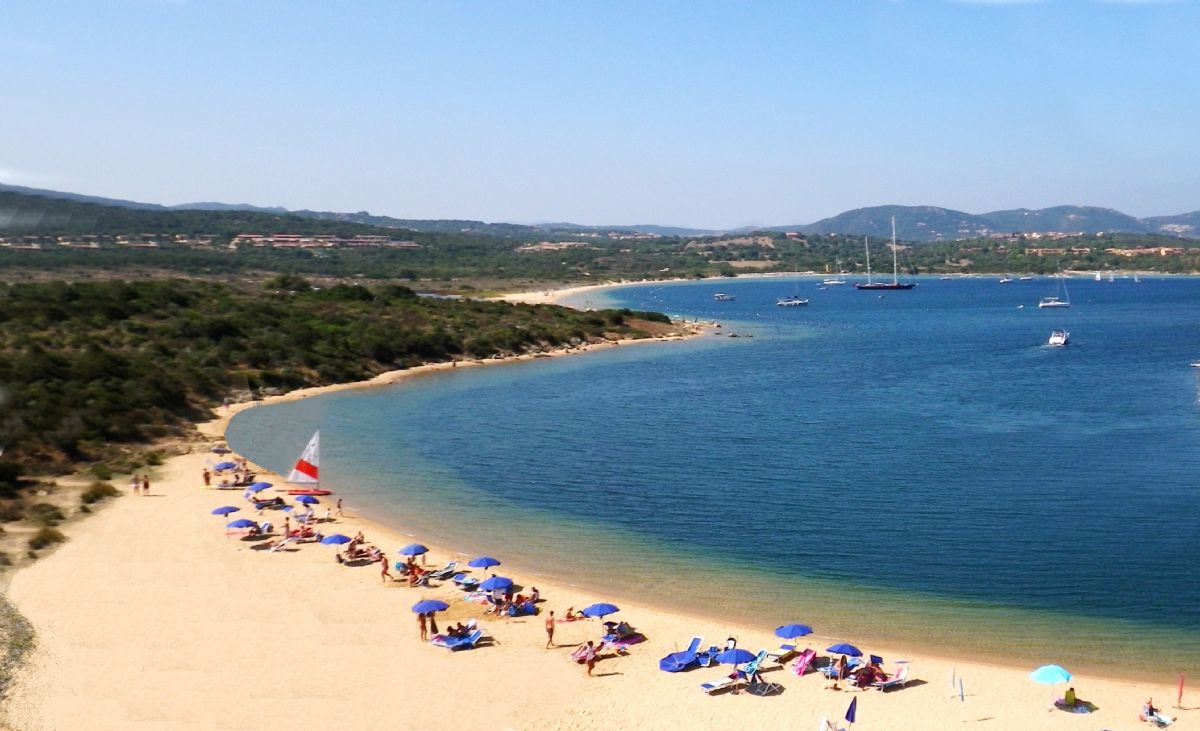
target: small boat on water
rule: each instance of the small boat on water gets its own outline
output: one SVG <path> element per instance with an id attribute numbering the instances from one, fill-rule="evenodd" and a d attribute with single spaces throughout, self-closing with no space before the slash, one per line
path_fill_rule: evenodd
<path id="1" fill-rule="evenodd" d="M 1052 331 L 1047 342 L 1047 346 L 1060 347 L 1065 346 L 1069 343 L 1070 333 L 1064 329 L 1057 329 Z"/>
<path id="2" fill-rule="evenodd" d="M 736 300 L 736 296 L 720 292 L 713 295 L 713 301 L 720 301 L 724 302 Z"/>
<path id="3" fill-rule="evenodd" d="M 1030 281 L 1034 279 L 1034 277 L 1032 276 L 1022 276 L 1018 277 L 1019 282 L 1020 281 Z"/>
<path id="4" fill-rule="evenodd" d="M 1006 284 L 1010 283 L 1014 281 L 1012 277 L 1008 276 L 1004 276 L 998 280 L 1000 284 Z"/>
<path id="5" fill-rule="evenodd" d="M 1041 309 L 1048 309 L 1067 308 L 1071 307 L 1069 296 L 1066 287 L 1064 278 L 1058 278 L 1058 288 L 1055 296 L 1043 297 L 1039 302 L 1038 307 Z"/>
<path id="6" fill-rule="evenodd" d="M 806 298 L 802 298 L 797 295 L 792 295 L 777 299 L 776 305 L 780 307 L 794 307 L 807 306 L 810 301 Z"/>

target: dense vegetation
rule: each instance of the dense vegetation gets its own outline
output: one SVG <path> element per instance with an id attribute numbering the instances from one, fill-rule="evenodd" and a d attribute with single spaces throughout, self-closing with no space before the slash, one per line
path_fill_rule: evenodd
<path id="1" fill-rule="evenodd" d="M 227 286 L 183 281 L 17 284 L 0 287 L 0 380 L 6 391 L 0 438 L 6 462 L 0 462 L 0 492 L 13 492 L 20 482 L 20 467 L 41 471 L 112 458 L 115 445 L 144 442 L 169 434 L 236 391 L 253 393 L 365 379 L 377 373 L 421 363 L 531 351 L 611 336 L 638 336 L 651 320 L 664 321 L 663 315 L 615 310 L 584 312 L 553 306 L 513 305 L 501 302 L 421 298 L 399 285 L 370 289 L 345 284 L 317 291 L 295 277 L 280 277 L 266 291 L 243 291 Z"/>

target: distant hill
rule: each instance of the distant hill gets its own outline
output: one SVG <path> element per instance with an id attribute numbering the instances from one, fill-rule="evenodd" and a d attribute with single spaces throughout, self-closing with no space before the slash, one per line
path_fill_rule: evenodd
<path id="1" fill-rule="evenodd" d="M 1044 231 L 1095 233 L 1109 232 L 1140 233 L 1152 232 L 1153 228 L 1144 221 L 1112 209 L 1081 206 L 1058 206 L 1039 210 L 1021 209 L 998 211 L 982 214 L 981 218 L 986 219 L 996 230 L 1008 233 Z"/>
<path id="2" fill-rule="evenodd" d="M 568 236 L 573 234 L 644 233 L 667 237 L 711 236 L 762 231 L 794 231 L 806 234 L 868 235 L 880 238 L 891 237 L 891 217 L 896 216 L 897 238 L 907 241 L 950 241 L 1004 233 L 1151 233 L 1200 239 L 1200 212 L 1140 219 L 1112 209 L 1069 205 L 1038 209 L 1016 209 L 977 214 L 939 207 L 887 205 L 854 209 L 813 223 L 752 229 L 714 230 L 651 224 L 599 226 L 554 222 L 531 225 L 452 219 L 402 219 L 363 211 L 353 212 L 314 211 L 214 202 L 199 202 L 167 206 L 19 186 L 0 184 L 0 192 L 55 199 L 75 203 L 158 213 L 207 211 L 225 214 L 227 226 L 241 220 L 253 221 L 256 231 L 269 221 L 304 219 L 439 234 L 472 234 L 505 238 L 528 239 L 554 234 Z M 85 219 L 99 214 L 99 210 L 69 211 Z M 255 214 L 272 217 L 244 219 L 234 214 Z M 82 221 L 77 219 L 71 229 L 77 231 Z M 0 226 L 4 226 L 4 217 L 0 214 Z M 56 218 L 44 218 L 43 225 Z"/>
<path id="3" fill-rule="evenodd" d="M 1200 210 L 1194 212 L 1172 216 L 1150 217 L 1142 220 L 1151 227 L 1154 232 L 1168 235 L 1192 238 L 1200 238 Z"/>

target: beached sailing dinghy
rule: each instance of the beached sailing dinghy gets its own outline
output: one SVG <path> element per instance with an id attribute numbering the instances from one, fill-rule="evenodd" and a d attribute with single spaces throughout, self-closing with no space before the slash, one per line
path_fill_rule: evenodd
<path id="1" fill-rule="evenodd" d="M 312 436 L 305 449 L 293 467 L 286 480 L 289 484 L 304 485 L 312 486 L 287 490 L 288 495 L 330 495 L 332 491 L 319 488 L 319 428 Z"/>

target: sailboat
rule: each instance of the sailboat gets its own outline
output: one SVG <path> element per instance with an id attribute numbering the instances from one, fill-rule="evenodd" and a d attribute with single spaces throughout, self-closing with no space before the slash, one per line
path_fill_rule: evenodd
<path id="1" fill-rule="evenodd" d="M 840 259 L 835 259 L 835 268 L 837 271 L 837 276 L 823 280 L 822 284 L 825 286 L 837 286 L 844 285 L 845 281 L 840 276 L 841 270 Z"/>
<path id="2" fill-rule="evenodd" d="M 869 245 L 864 237 L 864 244 L 866 251 L 867 282 L 859 282 L 854 285 L 856 289 L 865 290 L 906 290 L 911 289 L 916 285 L 912 283 L 899 283 L 897 269 L 898 265 L 897 254 L 895 221 L 893 216 L 891 220 L 892 228 L 893 274 L 893 282 L 873 282 L 871 278 L 871 272 L 869 254 Z"/>
<path id="3" fill-rule="evenodd" d="M 1042 309 L 1051 308 L 1068 308 L 1071 306 L 1065 282 L 1065 277 L 1061 276 L 1057 277 L 1058 286 L 1055 296 L 1043 297 L 1039 302 L 1038 307 Z"/>
<path id="4" fill-rule="evenodd" d="M 332 491 L 319 488 L 319 428 L 313 435 L 286 479 L 289 484 L 312 486 L 287 490 L 289 495 L 330 495 Z"/>
<path id="5" fill-rule="evenodd" d="M 783 297 L 777 298 L 776 305 L 780 307 L 794 307 L 807 306 L 810 301 L 806 298 L 801 298 L 799 294 L 799 283 L 796 282 L 794 294 Z M 798 275 L 798 272 L 793 274 Z"/>

